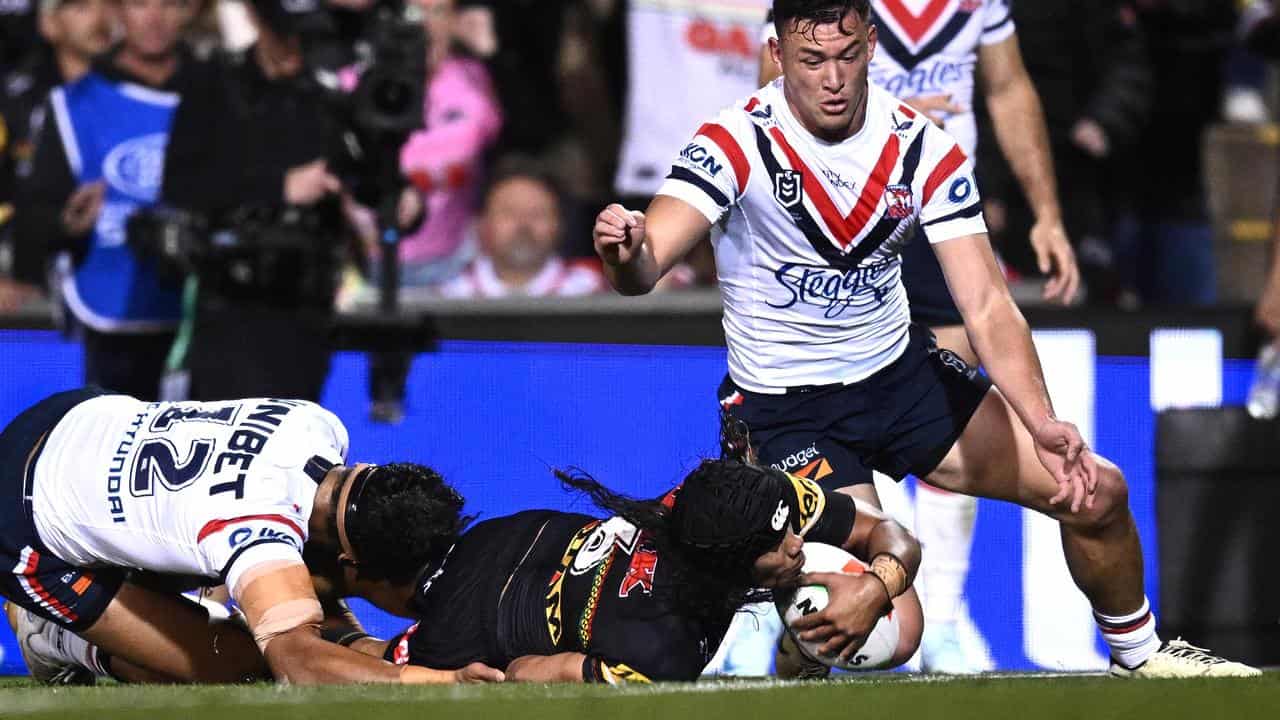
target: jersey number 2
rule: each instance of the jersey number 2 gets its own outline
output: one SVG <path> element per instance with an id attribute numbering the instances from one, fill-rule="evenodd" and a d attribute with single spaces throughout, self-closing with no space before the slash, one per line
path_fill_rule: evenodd
<path id="1" fill-rule="evenodd" d="M 153 439 L 147 441 L 140 447 L 136 456 L 132 477 L 131 492 L 134 497 L 148 497 L 154 494 L 157 482 L 170 491 L 180 491 L 197 480 L 205 469 L 214 449 L 214 440 L 195 440 L 185 458 L 180 459 L 173 444 L 166 439 Z"/>

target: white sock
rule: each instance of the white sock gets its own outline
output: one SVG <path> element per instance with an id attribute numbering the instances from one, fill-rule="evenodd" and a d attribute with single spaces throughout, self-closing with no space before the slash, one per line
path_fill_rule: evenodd
<path id="1" fill-rule="evenodd" d="M 1142 605 L 1135 613 L 1119 616 L 1108 616 L 1095 611 L 1094 616 L 1104 639 L 1110 648 L 1112 660 L 1129 669 L 1135 668 L 1142 664 L 1160 648 L 1161 642 L 1156 632 L 1156 622 L 1148 601 L 1145 596 Z"/>
<path id="2" fill-rule="evenodd" d="M 99 678 L 111 677 L 109 672 L 105 669 L 97 646 L 90 643 L 71 631 L 63 628 L 58 628 L 56 637 L 52 640 L 63 657 L 91 671 Z"/>
<path id="3" fill-rule="evenodd" d="M 952 623 L 958 620 L 969 568 L 977 506 L 977 499 L 941 490 L 920 482 L 916 495 L 916 534 L 921 544 L 923 556 L 920 571 L 922 602 L 926 626 L 937 623 Z"/>

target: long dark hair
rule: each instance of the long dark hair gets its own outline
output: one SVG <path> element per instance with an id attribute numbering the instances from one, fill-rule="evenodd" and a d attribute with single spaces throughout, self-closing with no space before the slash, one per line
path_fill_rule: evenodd
<path id="1" fill-rule="evenodd" d="M 751 581 L 750 565 L 734 567 L 708 560 L 707 554 L 683 542 L 672 519 L 672 509 L 660 499 L 641 500 L 613 491 L 579 468 L 555 471 L 555 475 L 567 490 L 585 495 L 600 509 L 624 519 L 646 534 L 665 562 L 669 557 L 675 570 L 663 586 L 655 585 L 654 593 L 668 593 L 678 611 L 709 622 L 723 623 L 745 605 L 773 600 L 771 591 L 754 588 Z M 692 475 L 725 467 L 727 462 L 707 460 Z"/>

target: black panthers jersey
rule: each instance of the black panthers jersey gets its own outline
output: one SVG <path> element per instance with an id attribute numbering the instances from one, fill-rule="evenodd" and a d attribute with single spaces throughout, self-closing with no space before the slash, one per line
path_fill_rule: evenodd
<path id="1" fill-rule="evenodd" d="M 389 644 L 387 660 L 450 670 L 477 661 L 502 669 L 519 656 L 575 652 L 585 654 L 584 680 L 610 682 L 696 679 L 716 651 L 732 617 L 731 611 L 715 618 L 683 610 L 676 585 L 683 575 L 677 558 L 665 555 L 646 533 L 620 517 L 603 520 L 581 515 L 542 510 L 525 512 L 479 523 L 462 535 L 439 573 L 423 582 L 415 601 L 420 621 Z M 792 476 L 792 482 L 800 500 L 802 534 L 814 541 L 843 545 L 853 526 L 854 506 L 848 496 L 828 494 L 811 481 Z"/>

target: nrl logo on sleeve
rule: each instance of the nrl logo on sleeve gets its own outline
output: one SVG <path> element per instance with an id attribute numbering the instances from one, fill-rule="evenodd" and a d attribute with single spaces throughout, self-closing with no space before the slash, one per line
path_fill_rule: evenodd
<path id="1" fill-rule="evenodd" d="M 775 188 L 774 193 L 776 201 L 784 208 L 791 209 L 801 204 L 803 196 L 802 173 L 792 170 L 782 170 L 774 175 Z"/>
<path id="2" fill-rule="evenodd" d="M 903 184 L 889 185 L 885 191 L 885 200 L 887 205 L 886 216 L 891 219 L 902 220 L 911 217 L 915 209 L 912 188 L 907 185 Z"/>

